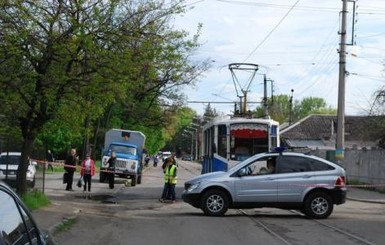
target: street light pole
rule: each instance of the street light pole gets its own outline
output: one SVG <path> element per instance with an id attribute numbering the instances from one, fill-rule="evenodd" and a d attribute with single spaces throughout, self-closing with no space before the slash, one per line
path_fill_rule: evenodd
<path id="1" fill-rule="evenodd" d="M 194 150 L 194 132 L 189 130 L 185 130 L 187 129 L 183 130 L 185 132 L 189 134 L 191 134 L 191 145 L 190 150 L 190 154 L 193 158 Z M 191 130 L 195 130 L 197 129 L 193 129 Z"/>
<path id="2" fill-rule="evenodd" d="M 194 159 L 196 160 L 200 157 L 198 156 L 199 154 L 199 136 L 201 125 L 199 124 L 193 123 L 192 121 L 191 126 L 194 128 L 192 128 L 195 132 L 195 154 Z M 192 156 L 193 158 L 193 155 Z"/>
<path id="3" fill-rule="evenodd" d="M 346 26 L 347 4 L 348 0 L 343 0 L 343 8 L 341 14 L 342 14 L 341 19 L 341 33 L 340 31 L 341 38 L 339 54 L 340 61 L 339 62 L 339 83 L 338 98 L 337 121 L 337 128 L 336 149 L 336 153 L 335 155 L 337 160 L 342 162 L 344 159 L 344 136 L 345 130 L 344 126 L 345 122 L 345 89 L 346 67 Z"/>
<path id="4" fill-rule="evenodd" d="M 193 156 L 193 147 L 194 135 L 191 131 L 191 151 L 190 155 Z"/>

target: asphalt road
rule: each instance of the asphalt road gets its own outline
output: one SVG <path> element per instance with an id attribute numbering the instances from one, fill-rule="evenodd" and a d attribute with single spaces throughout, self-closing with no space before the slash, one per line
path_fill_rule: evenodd
<path id="1" fill-rule="evenodd" d="M 163 174 L 160 167 L 155 168 L 151 167 L 146 170 L 143 176 L 143 183 L 134 187 L 124 185 L 124 180 L 118 178 L 115 190 L 109 190 L 107 184 L 97 182 L 97 177 L 94 178 L 93 187 L 91 198 L 86 198 L 78 188 L 75 192 L 63 192 L 64 187 L 58 180 L 59 176 L 51 175 L 46 184 L 46 193 L 52 200 L 60 205 L 70 205 L 79 209 L 75 224 L 71 226 L 69 230 L 58 233 L 53 236 L 59 244 L 155 244 L 159 245 L 170 244 L 196 245 L 215 244 L 317 244 L 383 244 L 384 239 L 383 228 L 385 224 L 385 204 L 364 203 L 349 200 L 344 205 L 336 206 L 334 212 L 328 219 L 320 221 L 308 219 L 301 214 L 293 211 L 266 208 L 262 209 L 238 210 L 229 210 L 224 217 L 210 217 L 204 216 L 201 210 L 194 208 L 180 200 L 184 181 L 200 173 L 200 166 L 196 163 L 179 161 L 177 192 L 178 201 L 173 204 L 162 203 L 158 202 L 163 186 Z"/>

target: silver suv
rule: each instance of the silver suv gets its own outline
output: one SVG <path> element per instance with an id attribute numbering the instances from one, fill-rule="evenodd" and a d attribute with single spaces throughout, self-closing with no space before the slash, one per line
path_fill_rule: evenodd
<path id="1" fill-rule="evenodd" d="M 185 182 L 184 191 L 182 196 L 184 201 L 197 208 L 201 208 L 206 215 L 217 216 L 224 215 L 229 208 L 256 208 L 269 207 L 299 210 L 309 217 L 319 219 L 327 218 L 333 211 L 334 204 L 338 205 L 346 202 L 345 170 L 340 166 L 321 158 L 300 153 L 284 152 L 259 153 L 234 166 L 226 172 L 216 172 L 200 175 Z"/>

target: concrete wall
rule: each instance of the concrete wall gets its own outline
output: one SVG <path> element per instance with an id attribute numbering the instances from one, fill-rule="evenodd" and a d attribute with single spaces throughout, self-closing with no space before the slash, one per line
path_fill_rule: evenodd
<path id="1" fill-rule="evenodd" d="M 375 187 L 385 188 L 385 150 L 375 149 L 346 149 L 343 164 L 346 170 L 348 180 L 354 181 L 358 181 L 361 183 L 365 183 L 373 185 L 379 185 Z M 330 155 L 333 155 L 334 152 L 321 150 L 311 150 L 310 153 L 317 156 L 330 160 L 334 162 L 334 159 L 330 159 Z"/>

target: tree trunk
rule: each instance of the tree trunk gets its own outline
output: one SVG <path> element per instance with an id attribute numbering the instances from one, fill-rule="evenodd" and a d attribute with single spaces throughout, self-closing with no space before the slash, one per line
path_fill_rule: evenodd
<path id="1" fill-rule="evenodd" d="M 27 192 L 27 186 L 26 175 L 29 163 L 29 158 L 32 153 L 33 149 L 34 139 L 32 139 L 24 138 L 21 155 L 20 164 L 17 173 L 17 179 L 16 190 L 20 197 L 21 196 L 25 195 Z"/>

